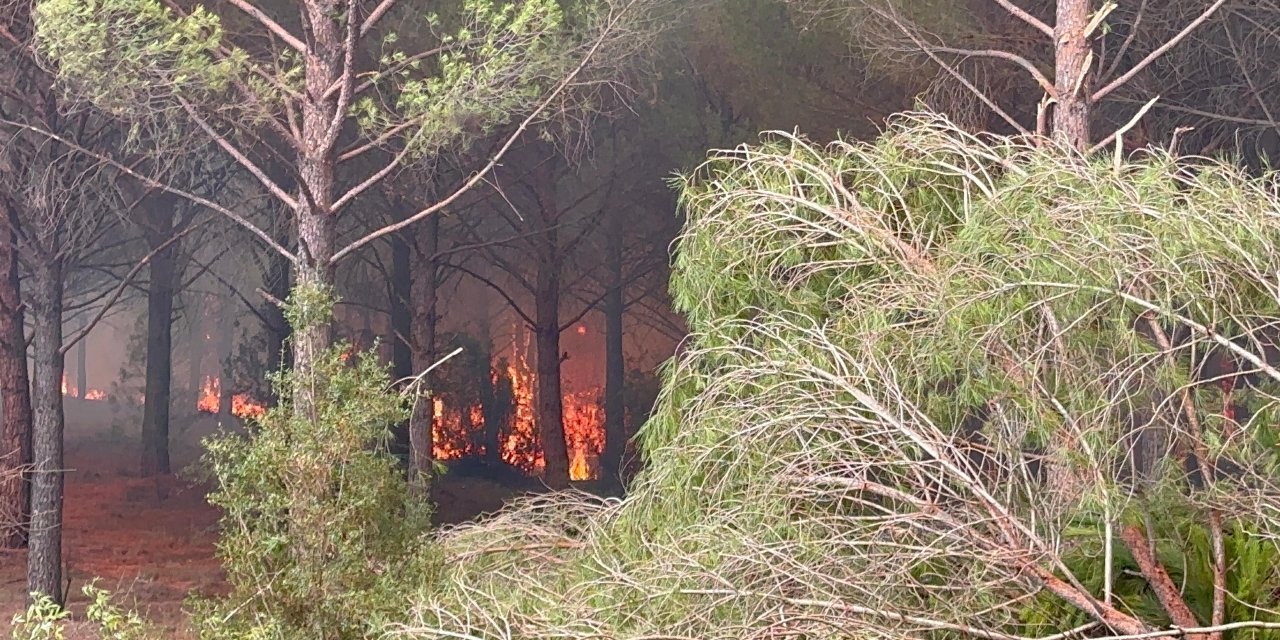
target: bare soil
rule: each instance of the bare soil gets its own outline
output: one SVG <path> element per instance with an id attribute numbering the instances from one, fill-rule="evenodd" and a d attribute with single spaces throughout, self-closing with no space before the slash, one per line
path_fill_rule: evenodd
<path id="1" fill-rule="evenodd" d="M 186 479 L 183 470 L 200 456 L 200 439 L 219 428 L 217 417 L 199 416 L 175 421 L 171 447 L 172 467 L 179 473 L 155 478 L 138 478 L 140 450 L 136 426 L 121 427 L 121 423 L 137 425 L 137 417 L 101 402 L 85 402 L 67 399 L 66 482 L 63 547 L 70 608 L 74 617 L 80 617 L 85 601 L 80 588 L 92 579 L 144 615 L 165 637 L 188 638 L 183 603 L 190 593 L 215 594 L 224 588 L 224 576 L 214 554 L 219 513 L 204 500 L 208 488 Z M 466 474 L 446 474 L 435 489 L 437 523 L 459 523 L 498 508 L 515 493 L 537 489 L 533 482 L 502 483 Z M 0 551 L 0 638 L 8 638 L 12 617 L 25 606 L 25 551 Z M 68 640 L 93 637 L 87 629 L 72 623 Z"/>

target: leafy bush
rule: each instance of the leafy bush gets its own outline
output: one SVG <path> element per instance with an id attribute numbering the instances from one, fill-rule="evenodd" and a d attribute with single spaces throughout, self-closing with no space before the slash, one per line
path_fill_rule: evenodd
<path id="1" fill-rule="evenodd" d="M 92 582 L 83 586 L 82 591 L 90 601 L 86 608 L 85 618 L 95 629 L 100 640 L 141 640 L 159 637 L 152 633 L 139 615 L 112 602 L 111 593 L 98 587 Z M 61 640 L 65 637 L 66 627 L 71 615 L 45 594 L 33 594 L 33 601 L 24 612 L 17 614 L 12 621 L 11 637 L 15 640 Z"/>
<path id="2" fill-rule="evenodd" d="M 231 591 L 226 597 L 196 602 L 195 625 L 202 638 L 361 638 L 389 620 L 403 617 L 412 585 L 428 584 L 436 570 L 429 547 L 421 537 L 429 528 L 429 507 L 411 495 L 404 475 L 386 449 L 389 427 L 407 416 L 404 400 L 393 390 L 386 369 L 373 358 L 344 356 L 348 345 L 338 344 L 323 354 L 307 377 L 290 372 L 274 380 L 282 402 L 249 426 L 248 436 L 221 434 L 207 440 L 205 466 L 218 486 L 208 499 L 224 511 L 217 554 L 223 561 Z M 293 409 L 291 392 L 304 386 L 315 403 L 313 421 Z"/>

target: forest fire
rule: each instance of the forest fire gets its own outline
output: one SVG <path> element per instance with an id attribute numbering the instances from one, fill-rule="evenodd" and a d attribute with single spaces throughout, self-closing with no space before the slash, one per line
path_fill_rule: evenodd
<path id="1" fill-rule="evenodd" d="M 516 345 L 515 355 L 502 371 L 493 370 L 491 381 L 497 386 L 499 380 L 510 381 L 509 417 L 499 429 L 500 458 L 505 462 L 529 474 L 537 474 L 545 465 L 536 416 L 536 377 L 523 353 L 527 350 Z M 562 395 L 564 432 L 570 460 L 570 478 L 576 481 L 599 478 L 599 459 L 604 443 L 604 414 L 598 400 L 599 389 L 586 390 Z M 445 398 L 435 397 L 433 401 L 433 455 L 438 460 L 454 460 L 470 456 L 484 455 L 485 411 L 484 406 L 451 407 Z"/>
<path id="2" fill-rule="evenodd" d="M 68 384 L 66 375 L 63 375 L 61 381 L 61 392 L 64 396 L 94 401 L 104 400 L 107 399 L 107 394 L 103 390 L 89 388 L 83 395 L 79 393 L 77 386 Z"/>
<path id="3" fill-rule="evenodd" d="M 200 412 L 212 414 L 219 414 L 221 393 L 220 386 L 220 379 L 216 377 L 206 376 L 201 386 L 197 399 L 197 408 Z M 231 399 L 231 414 L 242 419 L 261 417 L 266 411 L 266 407 L 246 394 L 234 394 Z"/>

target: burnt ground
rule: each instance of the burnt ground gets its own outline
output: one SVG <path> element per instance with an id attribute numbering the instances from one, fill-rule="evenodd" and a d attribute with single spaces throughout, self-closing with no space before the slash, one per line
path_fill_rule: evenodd
<path id="1" fill-rule="evenodd" d="M 84 402 L 67 399 L 66 476 L 63 554 L 70 579 L 70 602 L 73 613 L 81 612 L 85 601 L 79 589 L 91 578 L 145 615 L 165 637 L 185 638 L 182 604 L 189 593 L 216 594 L 223 586 L 223 575 L 214 555 L 219 512 L 205 502 L 206 487 L 184 479 L 182 470 L 198 458 L 200 439 L 218 429 L 218 418 L 207 416 L 175 421 L 171 447 L 172 463 L 178 474 L 151 479 L 137 477 L 139 454 L 137 417 L 114 411 L 106 402 Z M 436 486 L 437 522 L 454 524 L 497 509 L 509 496 L 537 488 L 530 480 L 498 482 L 461 472 L 446 474 Z M 0 637 L 7 637 L 12 616 L 25 605 L 25 552 L 0 552 Z M 68 638 L 84 637 L 73 626 Z"/>

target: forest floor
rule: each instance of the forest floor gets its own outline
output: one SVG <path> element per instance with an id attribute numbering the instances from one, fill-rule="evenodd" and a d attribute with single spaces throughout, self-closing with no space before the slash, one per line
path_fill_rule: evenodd
<path id="1" fill-rule="evenodd" d="M 92 579 L 144 615 L 164 637 L 187 638 L 183 603 L 190 593 L 215 594 L 224 588 L 222 571 L 214 555 L 219 512 L 205 501 L 206 487 L 188 480 L 182 470 L 196 460 L 200 452 L 200 439 L 218 429 L 218 419 L 209 415 L 176 422 L 171 447 L 172 466 L 178 473 L 151 479 L 137 477 L 140 452 L 138 432 L 111 426 L 136 421 L 114 414 L 106 402 L 84 402 L 67 399 L 66 478 L 63 546 L 72 615 L 78 618 L 86 601 L 80 588 Z M 517 487 L 471 476 L 446 474 L 435 489 L 438 523 L 458 523 L 499 508 L 508 497 L 535 487 L 528 481 Z M 0 638 L 8 638 L 12 617 L 23 608 L 25 597 L 25 552 L 0 551 Z M 68 640 L 93 637 L 74 623 L 68 627 Z"/>

